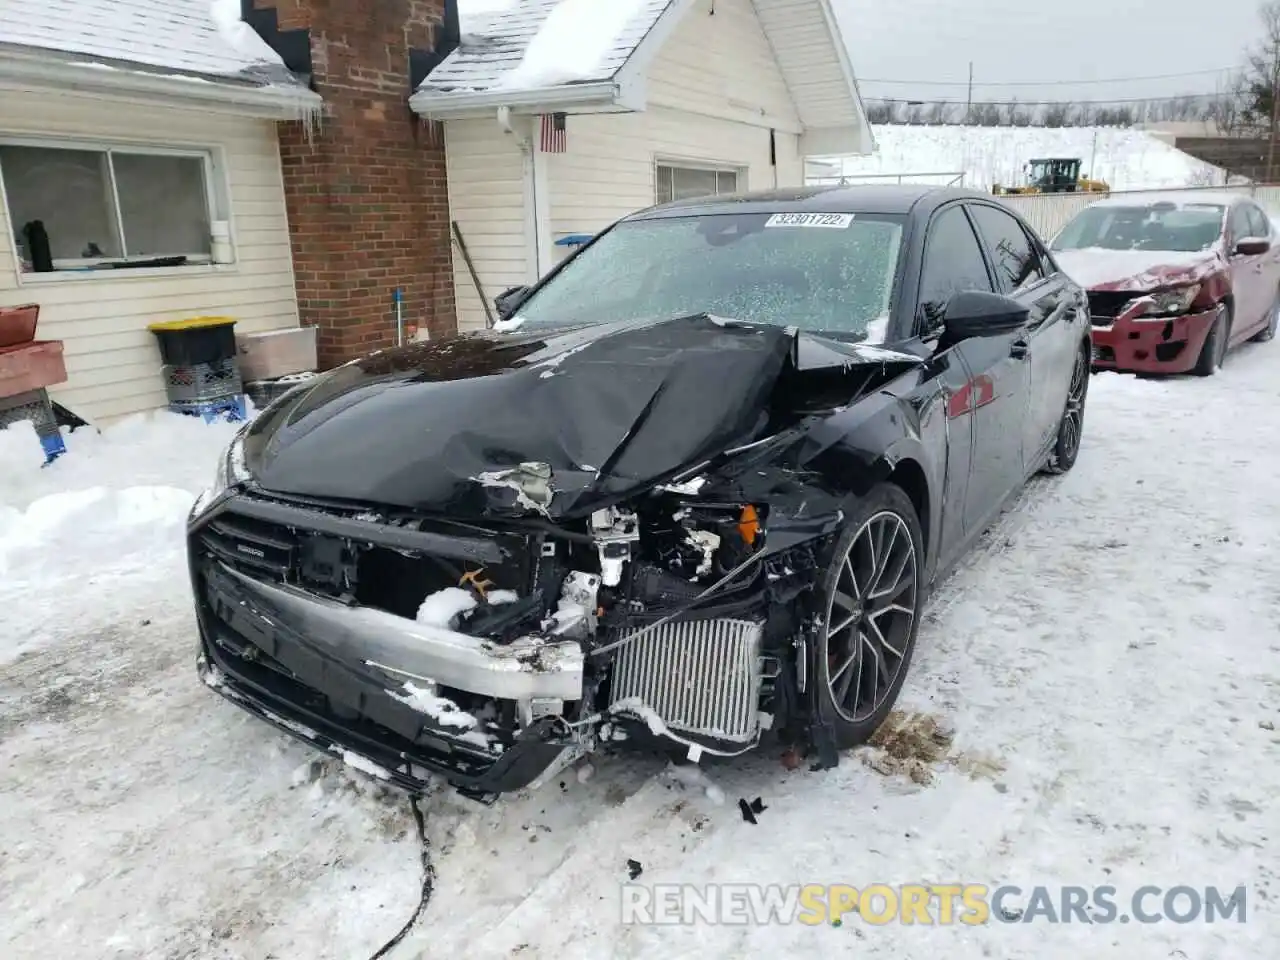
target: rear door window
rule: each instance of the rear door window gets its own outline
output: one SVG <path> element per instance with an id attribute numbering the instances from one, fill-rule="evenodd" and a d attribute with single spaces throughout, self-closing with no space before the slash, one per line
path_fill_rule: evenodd
<path id="1" fill-rule="evenodd" d="M 985 204 L 973 204 L 969 208 L 975 219 L 1003 290 L 1007 292 L 1015 292 L 1044 280 L 1046 275 L 1038 256 L 1020 223 L 1009 213 Z"/>

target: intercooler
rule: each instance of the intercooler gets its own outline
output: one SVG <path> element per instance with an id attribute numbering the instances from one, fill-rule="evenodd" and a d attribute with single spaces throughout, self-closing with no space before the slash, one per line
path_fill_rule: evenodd
<path id="1" fill-rule="evenodd" d="M 636 698 L 652 709 L 672 731 L 737 743 L 753 742 L 759 729 L 758 707 L 762 678 L 760 658 L 764 623 L 731 618 L 669 623 L 619 648 L 613 674 L 611 705 Z"/>

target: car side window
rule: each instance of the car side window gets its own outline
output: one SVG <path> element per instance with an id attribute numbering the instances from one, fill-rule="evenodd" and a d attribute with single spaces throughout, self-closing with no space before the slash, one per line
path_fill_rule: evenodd
<path id="1" fill-rule="evenodd" d="M 1249 235 L 1253 237 L 1270 237 L 1271 227 L 1268 217 L 1262 209 L 1251 204 L 1245 206 L 1249 223 Z"/>
<path id="2" fill-rule="evenodd" d="M 969 207 L 980 230 L 1000 282 L 1006 292 L 1015 292 L 1045 279 L 1046 273 L 1039 256 L 1018 220 L 1005 211 L 983 204 L 975 204 Z"/>
<path id="3" fill-rule="evenodd" d="M 994 290 L 978 240 L 963 209 L 957 205 L 945 209 L 930 223 L 926 237 L 917 316 L 922 332 L 930 331 L 940 325 L 948 300 L 957 293 L 974 290 L 990 292 Z"/>

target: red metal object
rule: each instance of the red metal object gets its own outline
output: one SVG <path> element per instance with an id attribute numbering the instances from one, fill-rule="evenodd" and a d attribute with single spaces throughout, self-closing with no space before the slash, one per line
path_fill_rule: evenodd
<path id="1" fill-rule="evenodd" d="M 34 339 L 40 309 L 36 304 L 13 308 L 0 308 L 0 397 L 8 397 L 65 382 L 67 378 L 62 341 L 38 341 Z"/>
<path id="2" fill-rule="evenodd" d="M 1201 312 L 1173 317 L 1147 319 L 1123 315 L 1107 328 L 1095 327 L 1092 332 L 1095 351 L 1094 368 L 1144 373 L 1187 373 L 1194 367 L 1217 315 L 1216 308 Z"/>
<path id="3" fill-rule="evenodd" d="M 29 343 L 34 339 L 39 313 L 39 305 L 29 304 L 16 307 L 0 308 L 0 349 Z"/>

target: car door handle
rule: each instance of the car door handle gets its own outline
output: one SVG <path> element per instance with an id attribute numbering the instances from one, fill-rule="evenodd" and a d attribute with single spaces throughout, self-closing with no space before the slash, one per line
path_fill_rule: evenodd
<path id="1" fill-rule="evenodd" d="M 1010 349 L 1010 357 L 1022 359 L 1030 357 L 1030 344 L 1025 340 L 1019 339 L 1012 343 Z"/>

